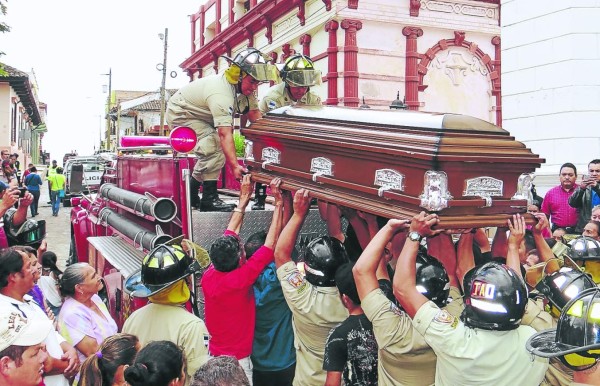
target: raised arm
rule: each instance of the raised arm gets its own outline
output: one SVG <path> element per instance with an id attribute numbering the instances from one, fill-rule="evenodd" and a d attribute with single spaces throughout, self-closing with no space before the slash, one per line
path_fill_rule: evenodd
<path id="1" fill-rule="evenodd" d="M 265 240 L 265 246 L 271 249 L 274 249 L 279 237 L 282 230 L 283 204 L 283 200 L 281 192 L 279 187 L 281 183 L 281 178 L 274 178 L 270 183 L 271 192 L 274 198 L 274 207 L 272 221 Z"/>
<path id="2" fill-rule="evenodd" d="M 290 261 L 292 261 L 291 256 L 292 251 L 296 242 L 297 237 L 310 207 L 310 200 L 309 191 L 305 189 L 299 189 L 294 196 L 293 206 L 294 212 L 290 220 L 285 226 L 282 232 L 275 248 L 275 263 L 277 268 Z"/>
<path id="3" fill-rule="evenodd" d="M 506 233 L 507 229 L 506 227 L 497 227 L 492 243 L 491 249 L 492 257 L 506 257 L 508 248 L 507 241 L 507 237 Z"/>
<path id="4" fill-rule="evenodd" d="M 242 180 L 238 206 L 234 210 L 230 219 L 227 229 L 229 231 L 239 234 L 242 225 L 245 212 L 247 206 L 250 201 L 251 196 L 253 189 L 253 184 L 251 181 L 251 174 L 247 174 L 242 177 Z"/>
<path id="5" fill-rule="evenodd" d="M 434 257 L 439 261 L 440 261 L 446 270 L 449 278 L 449 284 L 456 288 L 460 288 L 456 275 L 457 261 L 457 256 L 451 233 L 442 233 L 434 237 L 428 237 L 426 241 L 428 246 L 428 254 Z"/>
<path id="6" fill-rule="evenodd" d="M 375 289 L 379 288 L 378 279 L 376 273 L 380 264 L 385 247 L 390 241 L 396 233 L 408 227 L 408 220 L 398 220 L 392 219 L 377 233 L 363 251 L 353 268 L 353 275 L 355 279 L 359 297 L 362 299 Z"/>
<path id="7" fill-rule="evenodd" d="M 408 237 L 405 243 L 397 263 L 396 270 L 393 281 L 394 294 L 408 315 L 413 318 L 420 307 L 429 300 L 416 289 L 416 258 L 419 247 L 419 241 Z M 429 236 L 439 233 L 439 231 L 432 231 L 431 227 L 438 223 L 439 220 L 437 214 L 428 214 L 422 212 L 418 215 L 414 216 L 410 224 L 409 233 L 415 232 L 422 237 Z"/>
<path id="8" fill-rule="evenodd" d="M 506 257 L 506 264 L 516 272 L 519 277 L 522 277 L 521 270 L 521 264 L 519 254 L 519 248 L 524 239 L 526 227 L 525 220 L 526 219 L 519 214 L 513 215 L 513 220 L 507 220 L 508 225 L 510 232 L 508 239 L 508 249 Z"/>

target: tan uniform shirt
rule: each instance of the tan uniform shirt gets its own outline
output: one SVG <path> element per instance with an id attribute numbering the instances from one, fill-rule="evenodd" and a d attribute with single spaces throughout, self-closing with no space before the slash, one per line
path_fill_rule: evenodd
<path id="1" fill-rule="evenodd" d="M 433 302 L 429 301 L 418 310 L 413 320 L 413 326 L 424 336 L 425 340 L 433 349 L 437 355 L 437 361 L 435 381 L 436 386 L 476 385 L 513 386 L 537 386 L 543 381 L 548 365 L 548 359 L 533 356 L 527 352 L 525 346 L 527 339 L 535 333 L 534 329 L 528 326 L 521 326 L 514 330 L 506 331 L 493 331 L 469 328 L 447 311 L 439 309 Z"/>
<path id="2" fill-rule="evenodd" d="M 144 346 L 152 341 L 164 340 L 171 341 L 183 349 L 187 360 L 187 368 L 186 385 L 189 385 L 193 376 L 198 369 L 202 365 L 209 359 L 207 347 L 209 334 L 203 320 L 179 306 L 155 304 L 151 303 L 132 313 L 125 322 L 122 332 L 135 335 L 139 338 L 140 344 Z"/>
<path id="3" fill-rule="evenodd" d="M 535 300 L 529 299 L 526 312 L 521 323 L 523 325 L 530 326 L 538 331 L 554 328 L 557 326 L 557 320 L 552 317 L 549 313 L 544 311 L 544 306 L 542 300 Z M 550 358 L 550 365 L 541 386 L 562 386 L 571 384 L 573 381 L 573 371 L 567 367 L 557 358 Z"/>
<path id="4" fill-rule="evenodd" d="M 348 311 L 342 304 L 339 293 L 336 287 L 318 287 L 311 284 L 305 279 L 293 262 L 289 262 L 278 268 L 277 273 L 286 301 L 292 312 L 293 317 L 292 322 L 295 337 L 294 342 L 297 358 L 295 376 L 293 386 L 321 386 L 325 383 L 326 373 L 322 368 L 326 342 L 331 329 L 343 321 L 348 317 Z"/>
<path id="5" fill-rule="evenodd" d="M 360 302 L 365 314 L 372 323 L 374 332 L 379 348 L 378 378 L 380 386 L 411 385 L 430 385 L 434 384 L 436 362 L 436 356 L 423 337 L 413 327 L 409 316 L 388 299 L 380 289 L 374 289 Z"/>
<path id="6" fill-rule="evenodd" d="M 271 87 L 267 92 L 264 98 L 260 101 L 259 106 L 260 111 L 264 114 L 269 111 L 280 107 L 292 105 L 293 100 L 286 87 L 285 86 L 285 81 Z M 321 101 L 320 97 L 309 91 L 296 103 L 307 105 L 321 105 Z"/>

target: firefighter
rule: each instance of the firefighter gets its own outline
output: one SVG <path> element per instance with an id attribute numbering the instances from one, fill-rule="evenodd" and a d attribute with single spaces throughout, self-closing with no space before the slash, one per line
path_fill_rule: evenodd
<path id="1" fill-rule="evenodd" d="M 594 287 L 583 291 L 567 303 L 562 310 L 558 320 L 556 328 L 539 332 L 530 337 L 526 344 L 527 350 L 537 356 L 544 358 L 557 358 L 566 366 L 574 371 L 573 385 L 598 385 L 600 381 L 600 371 L 598 366 L 600 343 L 597 338 L 597 334 L 600 327 L 600 318 L 597 311 L 600 306 L 600 289 Z"/>
<path id="2" fill-rule="evenodd" d="M 194 150 L 198 160 L 195 166 L 190 180 L 191 200 L 192 206 L 203 211 L 232 211 L 235 205 L 227 204 L 220 200 L 217 191 L 217 179 L 223 166 L 227 163 L 236 179 L 240 179 L 247 170 L 244 166 L 238 164 L 233 138 L 233 126 L 239 126 L 239 116 L 246 114 L 251 123 L 261 117 L 255 93 L 260 83 L 278 79 L 276 66 L 267 63 L 270 59 L 254 48 L 245 48 L 233 58 L 224 57 L 231 65 L 221 74 L 216 74 L 198 79 L 184 86 L 169 99 L 166 112 L 167 121 L 172 129 L 175 126 L 188 126 L 195 130 L 199 138 Z M 201 184 L 203 189 L 202 200 L 197 196 Z"/>
<path id="3" fill-rule="evenodd" d="M 190 291 L 186 279 L 192 274 L 198 272 L 203 268 L 197 259 L 192 258 L 177 242 L 176 238 L 167 243 L 172 245 L 162 244 L 153 249 L 143 260 L 141 270 L 130 276 L 124 286 L 136 297 L 147 297 L 150 303 L 137 310 L 128 317 L 123 327 L 123 332 L 136 335 L 143 346 L 152 341 L 167 340 L 172 342 L 183 348 L 187 359 L 187 368 L 186 385 L 188 385 L 195 371 L 208 360 L 208 333 L 204 321 L 188 311 L 182 306 L 190 300 Z"/>
<path id="4" fill-rule="evenodd" d="M 280 76 L 282 80 L 279 84 L 272 86 L 260 103 L 259 107 L 262 114 L 274 109 L 295 104 L 312 105 L 321 106 L 321 98 L 314 93 L 310 91 L 310 87 L 317 85 L 321 83 L 321 72 L 314 69 L 314 64 L 310 58 L 301 54 L 295 54 L 287 59 L 283 67 L 280 72 Z M 266 185 L 260 183 L 256 183 L 255 190 L 255 203 L 252 207 L 252 210 L 264 210 L 266 197 Z"/>
<path id="5" fill-rule="evenodd" d="M 275 248 L 275 262 L 277 273 L 285 298 L 292 312 L 293 317 L 292 321 L 295 333 L 297 363 L 293 385 L 313 386 L 324 385 L 326 380 L 326 373 L 323 369 L 323 364 L 326 341 L 331 329 L 339 324 L 348 317 L 348 310 L 344 307 L 335 283 L 335 273 L 338 267 L 350 260 L 341 242 L 328 236 L 322 236 L 311 241 L 306 247 L 304 254 L 304 268 L 306 273 L 305 277 L 291 258 L 295 243 L 310 206 L 309 191 L 300 188 L 295 194 L 293 204 L 293 215 L 281 233 Z"/>

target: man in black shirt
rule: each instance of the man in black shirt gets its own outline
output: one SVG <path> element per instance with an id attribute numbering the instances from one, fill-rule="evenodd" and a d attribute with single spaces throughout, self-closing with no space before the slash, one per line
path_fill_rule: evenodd
<path id="1" fill-rule="evenodd" d="M 373 331 L 373 327 L 361 308 L 360 301 L 352 272 L 353 263 L 346 263 L 338 268 L 335 275 L 336 283 L 344 305 L 350 311 L 347 319 L 336 327 L 332 329 L 326 343 L 323 367 L 327 372 L 327 376 L 325 386 L 339 386 L 343 377 L 345 385 L 355 385 L 368 386 L 377 385 L 378 353 L 378 346 Z"/>

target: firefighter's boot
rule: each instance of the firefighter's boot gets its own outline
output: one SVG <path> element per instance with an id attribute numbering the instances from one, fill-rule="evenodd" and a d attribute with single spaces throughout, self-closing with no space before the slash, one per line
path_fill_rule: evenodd
<path id="1" fill-rule="evenodd" d="M 235 208 L 236 204 L 228 204 L 221 200 L 218 195 L 217 188 L 217 181 L 215 180 L 203 181 L 203 191 L 202 198 L 200 204 L 200 210 L 207 212 L 231 212 Z"/>
<path id="2" fill-rule="evenodd" d="M 265 203 L 267 195 L 266 192 L 266 185 L 261 183 L 257 182 L 255 186 L 255 195 L 254 199 L 255 203 L 252 207 L 251 209 L 254 210 L 264 210 L 265 208 Z"/>
<path id="3" fill-rule="evenodd" d="M 201 184 L 201 182 L 192 177 L 191 176 L 190 183 L 190 203 L 192 208 L 196 209 L 200 209 L 200 203 L 201 201 L 199 195 L 199 191 Z"/>

